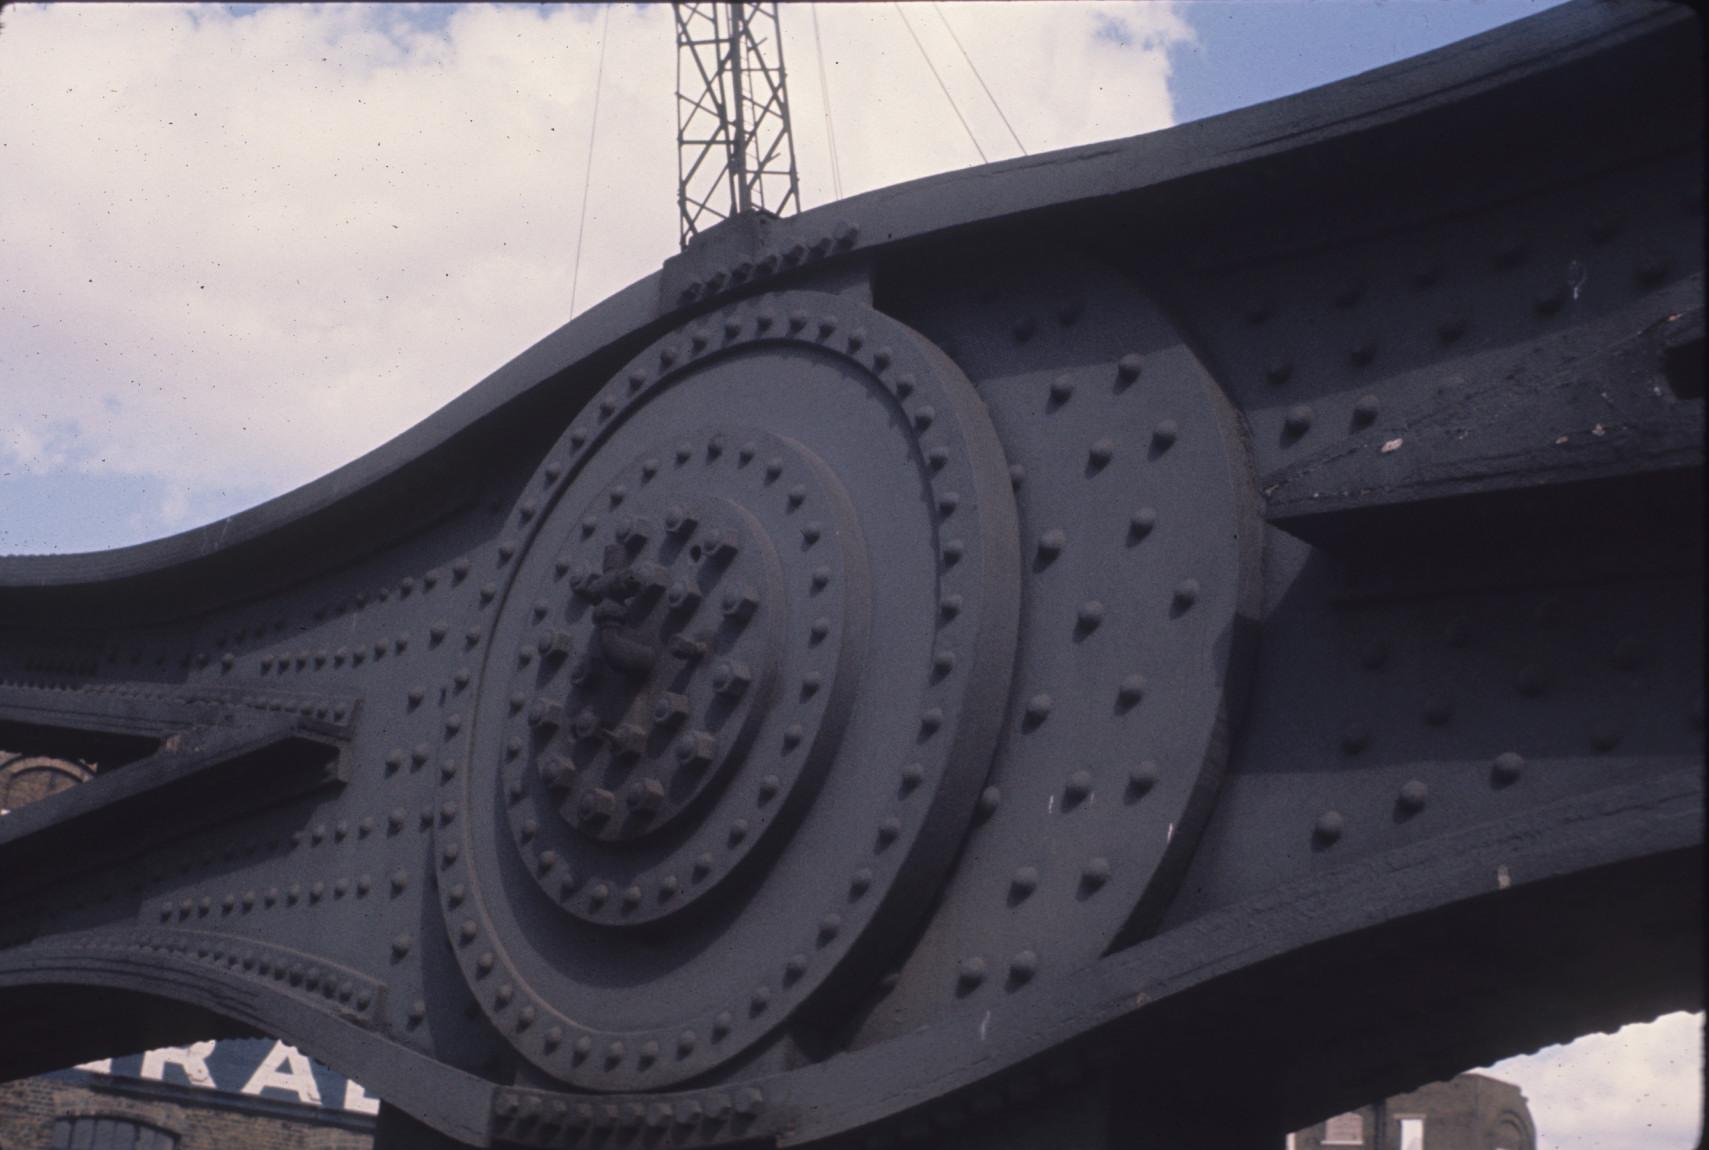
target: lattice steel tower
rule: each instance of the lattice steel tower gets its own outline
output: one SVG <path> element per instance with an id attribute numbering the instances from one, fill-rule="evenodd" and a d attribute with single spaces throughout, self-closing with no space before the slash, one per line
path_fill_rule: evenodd
<path id="1" fill-rule="evenodd" d="M 703 228 L 742 212 L 757 210 L 783 215 L 799 210 L 799 188 L 787 97 L 778 11 L 776 2 L 676 3 L 678 141 L 680 242 L 685 246 Z"/>

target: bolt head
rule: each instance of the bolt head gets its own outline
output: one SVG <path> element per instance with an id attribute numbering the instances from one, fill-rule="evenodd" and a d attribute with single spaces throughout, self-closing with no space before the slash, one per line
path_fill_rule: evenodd
<path id="1" fill-rule="evenodd" d="M 699 769 L 710 763 L 715 755 L 717 748 L 717 739 L 707 731 L 697 730 L 684 735 L 675 744 L 675 756 L 679 764 L 686 769 Z"/>
<path id="2" fill-rule="evenodd" d="M 578 816 L 583 822 L 598 825 L 605 823 L 615 814 L 617 805 L 616 796 L 609 790 L 602 788 L 591 788 L 581 795 L 578 805 Z"/>
<path id="3" fill-rule="evenodd" d="M 625 797 L 630 810 L 637 815 L 653 815 L 663 806 L 666 796 L 663 784 L 656 779 L 647 778 L 633 781 L 627 789 Z"/>
<path id="4" fill-rule="evenodd" d="M 655 701 L 652 713 L 654 722 L 662 726 L 675 726 L 686 720 L 690 710 L 689 701 L 685 696 L 672 692 L 664 692 Z"/>

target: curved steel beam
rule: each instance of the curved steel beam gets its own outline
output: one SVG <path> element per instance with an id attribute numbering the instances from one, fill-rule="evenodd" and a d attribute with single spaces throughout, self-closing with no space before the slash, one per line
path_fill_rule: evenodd
<path id="1" fill-rule="evenodd" d="M 471 1145 L 882 1145 L 909 1137 L 985 1149 L 1049 1138 L 1113 1145 L 1162 1130 L 1182 1146 L 1267 1139 L 1346 1104 L 1581 1032 L 1701 1002 L 1702 702 L 1701 76 L 1688 13 L 1661 5 L 1580 3 L 1328 88 L 1166 132 L 918 181 L 784 221 L 741 217 L 534 347 L 410 432 L 318 482 L 216 525 L 115 553 L 0 559 L 0 748 L 86 764 L 94 777 L 0 820 L 0 1016 L 13 1034 L 0 1073 L 18 1075 L 212 1027 L 282 1034 L 439 1133 Z"/>

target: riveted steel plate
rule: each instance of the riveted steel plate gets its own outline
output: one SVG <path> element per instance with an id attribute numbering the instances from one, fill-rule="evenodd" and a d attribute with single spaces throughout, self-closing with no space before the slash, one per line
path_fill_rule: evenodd
<path id="1" fill-rule="evenodd" d="M 448 716 L 435 836 L 442 909 L 456 956 L 481 1007 L 521 1053 L 554 1077 L 591 1089 L 628 1090 L 680 1083 L 749 1049 L 816 996 L 862 987 L 882 973 L 875 960 L 922 911 L 971 818 L 1000 722 L 1018 620 L 1018 546 L 1007 464 L 983 404 L 956 367 L 913 332 L 855 302 L 798 292 L 744 304 L 665 337 L 614 377 L 537 469 L 490 557 L 497 601 L 474 714 Z"/>
<path id="2" fill-rule="evenodd" d="M 1702 1002 L 1702 350 L 1701 64 L 1682 9 L 1588 1 L 1344 84 L 1145 136 L 882 190 L 787 220 L 737 220 L 552 335 L 392 444 L 295 493 L 208 527 L 115 554 L 0 559 L 0 748 L 85 765 L 91 777 L 0 820 L 0 1078 L 254 1027 L 314 1054 L 458 1145 L 555 1147 L 781 1145 L 1247 1145 L 1436 1075 Z"/>
<path id="3" fill-rule="evenodd" d="M 1228 759 L 1228 726 L 1249 669 L 1259 588 L 1256 496 L 1238 417 L 1198 357 L 1155 303 L 1110 271 L 1064 252 L 972 254 L 913 284 L 897 309 L 957 356 L 988 402 L 1008 453 L 1023 542 L 1023 608 L 1017 669 L 981 823 L 968 845 L 939 912 L 861 1040 L 903 1032 L 952 1003 L 1000 1002 L 1057 973 L 1093 960 L 1126 929 L 1144 926 L 1179 876 L 1178 862 L 1190 853 Z"/>

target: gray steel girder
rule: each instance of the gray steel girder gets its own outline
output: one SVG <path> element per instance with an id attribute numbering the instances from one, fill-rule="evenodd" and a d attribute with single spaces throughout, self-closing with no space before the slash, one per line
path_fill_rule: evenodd
<path id="1" fill-rule="evenodd" d="M 222 1033 L 267 1032 L 294 1042 L 386 1099 L 388 1139 L 495 1146 L 966 1145 L 1258 1144 L 1343 1106 L 1590 1030 L 1700 1004 L 1702 805 L 1702 126 L 1696 18 L 1664 5 L 1574 3 L 1390 69 L 1171 131 L 944 175 L 785 219 L 737 218 L 530 350 L 405 435 L 320 481 L 209 528 L 109 553 L 0 559 L 0 748 L 90 764 L 95 776 L 0 819 L 0 1075 Z"/>

